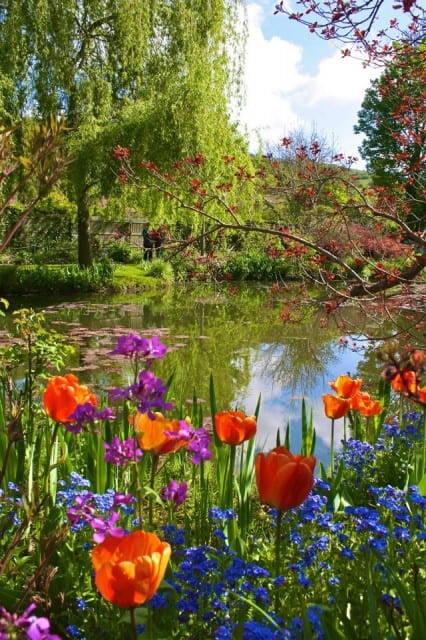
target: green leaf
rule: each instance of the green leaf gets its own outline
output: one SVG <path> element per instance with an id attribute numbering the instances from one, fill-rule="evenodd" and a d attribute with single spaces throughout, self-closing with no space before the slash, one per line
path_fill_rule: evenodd
<path id="1" fill-rule="evenodd" d="M 425 496 L 426 496 L 426 473 L 425 473 L 418 484 L 418 488 L 420 495 Z"/>

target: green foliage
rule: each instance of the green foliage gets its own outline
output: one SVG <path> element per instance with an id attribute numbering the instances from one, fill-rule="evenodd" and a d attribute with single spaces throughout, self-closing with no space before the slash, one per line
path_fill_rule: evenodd
<path id="1" fill-rule="evenodd" d="M 238 281 L 248 280 L 269 282 L 285 280 L 289 269 L 289 262 L 284 258 L 271 258 L 267 253 L 254 250 L 250 250 L 246 252 L 235 252 L 225 257 L 218 270 L 218 277 L 227 278 Z"/>
<path id="2" fill-rule="evenodd" d="M 65 343 L 65 339 L 53 330 L 46 328 L 46 319 L 43 313 L 37 313 L 27 308 L 13 313 L 14 329 L 0 349 L 0 456 L 2 460 L 0 484 L 12 482 L 22 487 L 24 491 L 29 510 L 34 507 L 37 497 L 38 485 L 47 460 L 43 458 L 49 450 L 49 458 L 53 461 L 59 450 L 52 451 L 50 434 L 35 426 L 40 419 L 38 400 L 41 388 L 48 368 L 58 370 L 63 367 L 73 348 Z M 54 469 L 52 474 L 48 474 L 43 477 L 49 486 L 49 492 L 53 494 L 54 476 Z"/>
<path id="3" fill-rule="evenodd" d="M 84 0 L 72 6 L 65 0 L 54 3 L 15 1 L 2 8 L 2 31 L 0 35 L 0 74 L 4 80 L 0 85 L 0 106 L 7 114 L 14 108 L 13 117 L 28 111 L 29 104 L 41 116 L 62 113 L 70 130 L 67 141 L 74 158 L 63 184 L 78 209 L 78 257 L 80 265 L 91 266 L 92 260 L 88 223 L 92 204 L 114 191 L 111 151 L 118 144 L 131 144 L 139 155 L 170 165 L 177 158 L 190 153 L 203 152 L 216 161 L 224 154 L 245 146 L 229 119 L 229 100 L 239 93 L 240 56 L 236 53 L 243 43 L 238 17 L 239 2 L 212 1 L 207 5 L 199 0 L 189 3 L 140 2 L 136 0 L 123 0 L 116 12 L 107 0 Z M 153 205 L 148 213 L 154 215 L 157 209 Z M 227 51 L 233 51 L 232 61 Z"/>
<path id="4" fill-rule="evenodd" d="M 9 305 L 9 301 L 4 298 L 0 298 L 0 305 L 1 305 L 6 309 L 8 309 Z M 1 308 L 0 310 L 0 315 L 3 316 L 5 315 L 5 313 Z"/>
<path id="5" fill-rule="evenodd" d="M 212 251 L 202 256 L 193 248 L 178 253 L 169 258 L 172 265 L 176 280 L 186 281 L 190 279 L 205 281 L 233 281 L 237 282 L 246 281 L 269 282 L 283 281 L 287 279 L 291 266 L 291 262 L 283 257 L 270 257 L 266 249 L 261 250 L 249 246 L 233 251 L 216 250 L 213 243 Z"/>
<path id="6" fill-rule="evenodd" d="M 425 39 L 412 49 L 401 48 L 400 52 L 388 63 L 380 77 L 372 81 L 371 88 L 367 90 L 358 118 L 358 122 L 354 129 L 356 133 L 364 133 L 364 138 L 360 148 L 361 155 L 367 162 L 367 167 L 373 174 L 374 184 L 385 186 L 390 194 L 401 185 L 406 194 L 409 213 L 407 219 L 411 228 L 420 232 L 425 229 L 424 198 L 424 189 L 426 181 L 426 173 L 424 161 L 424 151 L 426 140 L 424 131 L 425 111 Z"/>
<path id="7" fill-rule="evenodd" d="M 424 556 L 424 499 L 415 487 L 407 488 L 403 478 L 380 473 L 386 466 L 389 474 L 397 467 L 407 471 L 412 465 L 413 453 L 423 455 L 425 416 L 412 411 L 404 414 L 398 427 L 387 426 L 374 446 L 361 441 L 349 452 L 344 450 L 337 474 L 348 501 L 331 500 L 328 484 L 320 479 L 301 507 L 278 514 L 260 503 L 252 490 L 256 449 L 253 439 L 238 450 L 220 442 L 213 429 L 214 457 L 199 465 L 191 464 L 189 447 L 157 458 L 146 452 L 138 463 L 131 456 L 125 465 L 106 463 L 104 443 L 133 437 L 128 417 L 133 401 L 120 399 L 114 406 L 115 418 L 102 419 L 75 434 L 61 424 L 52 424 L 39 405 L 45 382 L 53 365 L 63 368 L 67 350 L 44 325 L 44 316 L 25 309 L 15 315 L 15 330 L 9 344 L 0 350 L 0 486 L 0 541 L 1 603 L 11 611 L 20 610 L 35 597 L 41 614 L 48 612 L 55 632 L 67 638 L 69 626 L 86 638 L 116 638 L 133 632 L 128 613 L 101 598 L 94 585 L 90 551 L 94 547 L 93 530 L 102 535 L 102 524 L 134 530 L 136 517 L 143 516 L 143 526 L 170 540 L 173 551 L 166 577 L 156 599 L 136 608 L 137 622 L 144 623 L 147 637 L 180 640 L 216 636 L 222 626 L 237 639 L 245 638 L 250 628 L 266 637 L 279 630 L 290 637 L 339 639 L 346 638 L 423 638 L 426 626 L 423 604 L 426 591 Z M 188 499 L 176 511 L 159 497 L 160 487 L 175 479 L 188 483 Z M 314 447 L 315 430 L 306 408 L 302 407 L 303 450 L 308 454 Z M 195 390 L 190 414 L 195 428 L 207 425 Z M 210 411 L 213 417 L 218 410 L 212 376 L 210 380 Z M 135 377 L 145 361 L 132 359 Z M 176 402 L 176 415 L 183 418 L 183 401 Z M 119 507 L 126 495 L 134 496 L 135 502 Z M 173 396 L 178 385 L 168 380 L 169 393 Z M 352 493 L 361 479 L 364 494 Z M 280 564 L 276 564 L 275 542 L 280 550 Z M 82 516 L 77 524 L 74 518 L 79 509 Z M 110 505 L 118 492 L 119 504 Z"/>
<path id="8" fill-rule="evenodd" d="M 125 264 L 134 264 L 139 262 L 141 257 L 141 251 L 130 246 L 130 244 L 124 241 L 113 241 L 102 246 L 101 251 L 106 256 L 112 261 Z"/>
<path id="9" fill-rule="evenodd" d="M 96 264 L 89 268 L 83 269 L 75 265 L 61 267 L 57 266 L 29 265 L 22 266 L 0 265 L 0 287 L 7 293 L 49 293 L 84 292 L 96 292 L 112 286 L 114 269 L 110 262 L 106 261 Z"/>
<path id="10" fill-rule="evenodd" d="M 170 283 L 174 281 L 174 274 L 172 266 L 170 263 L 165 261 L 160 258 L 154 258 L 153 260 L 147 261 L 142 261 L 141 268 L 144 274 L 149 277 L 155 278 L 166 283 Z"/>
<path id="11" fill-rule="evenodd" d="M 376 184 L 391 185 L 395 182 L 406 182 L 406 172 L 400 170 L 406 163 L 415 162 L 416 150 L 422 143 L 421 137 L 413 136 L 410 148 L 411 153 L 401 153 L 401 141 L 398 136 L 404 135 L 408 127 L 413 126 L 413 122 L 408 120 L 402 121 L 400 117 L 400 110 L 409 93 L 413 106 L 419 100 L 420 109 L 422 104 L 423 79 L 421 74 L 415 73 L 415 66 L 423 63 L 420 56 L 418 60 L 416 54 L 407 58 L 406 52 L 402 52 L 402 60 L 395 59 L 388 65 L 380 77 L 373 80 L 370 87 L 366 92 L 358 117 L 358 122 L 354 129 L 356 133 L 363 133 L 365 137 L 362 142 L 360 149 L 361 155 L 367 162 L 367 166 L 373 174 L 373 179 Z M 416 116 L 419 120 L 425 116 L 423 111 L 418 111 Z"/>

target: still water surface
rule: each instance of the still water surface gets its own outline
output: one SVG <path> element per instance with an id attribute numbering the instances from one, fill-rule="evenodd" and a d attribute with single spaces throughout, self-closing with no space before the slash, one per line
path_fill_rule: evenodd
<path id="1" fill-rule="evenodd" d="M 366 379 L 370 376 L 375 385 L 367 390 L 374 392 L 378 370 L 372 350 L 365 346 L 355 350 L 341 346 L 346 330 L 334 325 L 323 328 L 319 311 L 308 310 L 308 317 L 295 324 L 282 322 L 279 315 L 282 302 L 272 299 L 268 288 L 248 285 L 239 287 L 193 288 L 175 286 L 165 291 L 144 292 L 137 295 L 116 296 L 109 299 L 94 297 L 76 300 L 45 300 L 28 298 L 11 301 L 11 310 L 22 306 L 44 311 L 49 325 L 68 336 L 75 346 L 75 352 L 66 369 L 99 391 L 109 386 L 128 384 L 131 375 L 125 364 L 109 354 L 119 336 L 132 332 L 159 336 L 168 347 L 168 352 L 162 362 L 155 363 L 155 373 L 167 381 L 173 373 L 176 398 L 192 399 L 194 394 L 206 403 L 205 416 L 209 415 L 209 381 L 212 374 L 215 387 L 218 409 L 239 409 L 249 414 L 254 412 L 260 393 L 261 401 L 258 424 L 257 447 L 261 450 L 275 446 L 277 428 L 283 432 L 289 420 L 291 425 L 291 445 L 294 452 L 300 449 L 300 419 L 302 398 L 305 398 L 308 413 L 312 410 L 317 437 L 316 454 L 324 463 L 328 461 L 330 422 L 324 415 L 321 394 L 331 392 L 328 382 L 340 374 L 346 373 Z M 361 345 L 366 328 L 362 317 L 351 317 L 358 326 L 357 344 Z M 336 443 L 341 439 L 342 421 L 336 421 Z M 8 312 L 5 323 L 10 325 L 11 316 Z"/>

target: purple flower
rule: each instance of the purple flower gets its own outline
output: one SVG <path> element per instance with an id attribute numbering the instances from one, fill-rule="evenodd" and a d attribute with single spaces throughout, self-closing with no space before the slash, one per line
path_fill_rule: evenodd
<path id="1" fill-rule="evenodd" d="M 169 485 L 162 488 L 160 492 L 160 496 L 163 501 L 167 501 L 173 503 L 173 511 L 185 501 L 187 497 L 188 487 L 186 483 L 182 482 L 178 483 L 176 480 L 172 480 Z"/>
<path id="2" fill-rule="evenodd" d="M 211 442 L 211 438 L 205 428 L 201 428 L 194 431 L 191 439 L 187 447 L 188 451 L 192 453 L 191 461 L 195 464 L 199 464 L 203 461 L 208 460 L 212 457 L 212 453 L 209 447 Z"/>
<path id="3" fill-rule="evenodd" d="M 37 606 L 33 603 L 19 617 L 17 613 L 10 614 L 4 607 L 0 607 L 0 640 L 8 640 L 12 637 L 21 637 L 23 633 L 18 633 L 23 630 L 26 632 L 26 636 L 31 640 L 61 640 L 60 636 L 50 633 L 50 623 L 48 619 L 44 617 L 38 617 L 34 615 L 30 615 Z"/>
<path id="4" fill-rule="evenodd" d="M 102 542 L 108 535 L 115 537 L 122 537 L 125 531 L 120 527 L 115 527 L 120 515 L 115 509 L 116 506 L 124 507 L 134 500 L 133 496 L 115 493 L 112 490 L 103 495 L 94 494 L 89 491 L 84 491 L 74 496 L 73 501 L 67 510 L 67 517 L 73 531 L 75 531 L 86 525 L 90 526 L 94 532 L 93 539 L 96 543 Z"/>
<path id="5" fill-rule="evenodd" d="M 111 408 L 107 407 L 102 411 L 97 411 L 95 406 L 90 403 L 83 403 L 85 404 L 78 405 L 74 411 L 69 417 L 69 419 L 75 421 L 70 423 L 65 424 L 66 429 L 71 432 L 77 434 L 83 430 L 87 430 L 87 424 L 93 424 L 97 420 L 112 420 L 116 418 Z"/>
<path id="6" fill-rule="evenodd" d="M 165 434 L 169 437 L 175 437 L 176 439 L 188 441 L 187 450 L 192 454 L 191 461 L 195 464 L 200 464 L 203 460 L 208 460 L 212 457 L 212 453 L 209 449 L 211 439 L 206 429 L 202 428 L 194 430 L 186 421 L 182 420 L 180 422 L 181 427 L 178 432 L 173 432 L 165 431 Z"/>
<path id="7" fill-rule="evenodd" d="M 154 415 L 153 410 L 162 411 L 173 409 L 173 404 L 165 401 L 165 396 L 168 389 L 161 379 L 157 377 L 150 370 L 144 370 L 139 372 L 137 382 L 123 389 L 119 388 L 110 389 L 109 396 L 111 400 L 117 400 L 121 398 L 133 401 L 137 406 L 139 413 L 148 413 L 150 418 L 154 420 Z"/>
<path id="8" fill-rule="evenodd" d="M 120 538 L 124 536 L 125 532 L 123 528 L 119 527 L 115 527 L 116 522 L 118 521 L 120 516 L 118 512 L 112 511 L 106 519 L 98 518 L 92 518 L 90 521 L 90 525 L 94 532 L 93 538 L 94 542 L 98 544 L 104 541 L 108 535 L 113 537 Z"/>
<path id="9" fill-rule="evenodd" d="M 139 461 L 143 454 L 141 450 L 136 446 L 135 439 L 132 438 L 122 441 L 116 436 L 113 436 L 111 444 L 104 442 L 103 445 L 106 450 L 104 458 L 106 462 L 118 465 L 125 465 L 130 462 Z"/>
<path id="10" fill-rule="evenodd" d="M 183 440 L 185 441 L 189 441 L 192 439 L 194 432 L 193 428 L 184 420 L 179 420 L 179 427 L 178 431 L 171 431 L 165 430 L 164 433 L 167 437 L 174 438 L 179 441 Z"/>
<path id="11" fill-rule="evenodd" d="M 144 338 L 131 332 L 129 335 L 120 337 L 115 348 L 109 354 L 117 354 L 125 356 L 135 360 L 141 358 L 145 358 L 149 367 L 152 359 L 162 359 L 167 350 L 167 346 L 160 342 L 158 336 L 154 336 L 150 339 Z"/>
<path id="12" fill-rule="evenodd" d="M 150 371 L 140 371 L 138 378 L 138 382 L 136 385 L 132 385 L 132 395 L 138 402 L 138 412 L 143 413 L 148 412 L 152 413 L 151 409 L 156 409 L 159 411 L 169 410 L 173 409 L 173 404 L 166 402 L 164 398 L 167 392 L 167 387 L 160 378 L 158 378 Z"/>

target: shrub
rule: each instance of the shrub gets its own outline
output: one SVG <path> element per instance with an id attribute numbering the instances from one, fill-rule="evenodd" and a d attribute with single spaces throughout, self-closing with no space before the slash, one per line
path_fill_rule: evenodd
<path id="1" fill-rule="evenodd" d="M 175 279 L 172 265 L 168 262 L 164 262 L 163 260 L 159 259 L 155 259 L 151 261 L 142 262 L 142 266 L 144 273 L 144 275 L 160 279 L 167 282 L 171 282 Z"/>
<path id="2" fill-rule="evenodd" d="M 126 241 L 114 241 L 100 246 L 100 251 L 102 254 L 115 262 L 126 264 L 135 264 L 139 262 L 141 257 L 141 250 L 134 248 Z"/>
<path id="3" fill-rule="evenodd" d="M 27 265 L 23 266 L 15 265 L 4 265 L 0 267 L 0 288 L 5 294 L 12 293 L 16 294 L 29 293 L 62 293 L 79 291 L 80 292 L 93 292 L 101 290 L 111 285 L 113 280 L 113 265 L 106 261 L 96 264 L 92 267 L 83 269 L 76 265 L 64 267 L 59 266 Z"/>
<path id="4" fill-rule="evenodd" d="M 223 261 L 218 269 L 218 276 L 224 278 L 235 280 L 272 281 L 285 279 L 288 273 L 289 265 L 285 258 L 281 257 L 277 258 L 273 258 L 265 253 L 255 251 L 251 251 L 246 253 L 237 253 L 229 255 L 226 260 Z"/>

